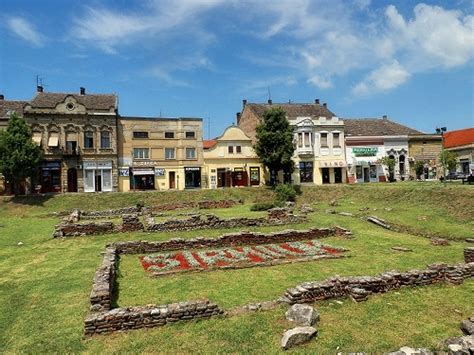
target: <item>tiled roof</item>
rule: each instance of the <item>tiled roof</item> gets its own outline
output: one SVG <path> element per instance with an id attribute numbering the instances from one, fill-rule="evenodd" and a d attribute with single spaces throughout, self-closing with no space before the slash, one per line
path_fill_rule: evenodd
<path id="1" fill-rule="evenodd" d="M 217 140 L 216 139 L 213 139 L 209 140 L 204 140 L 203 143 L 203 148 L 205 149 L 209 149 L 213 147 L 217 144 Z"/>
<path id="2" fill-rule="evenodd" d="M 337 116 L 323 105 L 314 103 L 274 103 L 270 104 L 264 103 L 247 103 L 246 106 L 254 112 L 257 116 L 262 117 L 265 110 L 275 107 L 281 107 L 286 113 L 289 119 L 295 119 L 298 117 L 324 117 L 329 118 Z"/>
<path id="3" fill-rule="evenodd" d="M 371 118 L 357 119 L 341 118 L 344 123 L 345 136 L 390 136 L 414 134 L 422 134 L 422 132 L 395 122 L 387 118 Z"/>
<path id="4" fill-rule="evenodd" d="M 26 103 L 28 102 L 24 101 L 18 101 L 0 100 L 0 117 L 6 118 L 9 117 L 10 113 L 14 111 L 15 112 L 20 116 L 23 116 L 23 109 Z"/>
<path id="5" fill-rule="evenodd" d="M 58 103 L 63 103 L 67 96 L 72 96 L 79 103 L 85 106 L 89 110 L 109 110 L 112 108 L 116 108 L 117 100 L 116 95 L 112 94 L 89 94 L 81 95 L 77 94 L 59 93 L 37 92 L 34 98 L 30 102 L 31 108 L 55 108 Z"/>
<path id="6" fill-rule="evenodd" d="M 474 128 L 469 128 L 465 129 L 447 132 L 444 135 L 444 146 L 447 148 L 466 145 L 470 144 L 474 144 Z"/>

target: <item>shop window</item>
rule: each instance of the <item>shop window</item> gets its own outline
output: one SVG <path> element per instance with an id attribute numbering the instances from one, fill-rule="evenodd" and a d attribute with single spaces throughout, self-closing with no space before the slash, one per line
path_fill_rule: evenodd
<path id="1" fill-rule="evenodd" d="M 110 138 L 110 132 L 106 131 L 102 131 L 101 134 L 101 149 L 109 149 L 111 145 Z"/>
<path id="2" fill-rule="evenodd" d="M 185 137 L 188 139 L 194 139 L 195 137 L 195 132 L 193 131 L 189 131 L 185 132 Z"/>
<path id="3" fill-rule="evenodd" d="M 377 177 L 377 169 L 376 165 L 370 165 L 370 179 L 376 179 Z"/>
<path id="4" fill-rule="evenodd" d="M 149 149 L 147 148 L 134 148 L 133 151 L 133 155 L 134 159 L 149 159 Z"/>
<path id="5" fill-rule="evenodd" d="M 165 138 L 169 139 L 173 139 L 174 137 L 174 132 L 165 132 Z"/>
<path id="6" fill-rule="evenodd" d="M 340 148 L 340 133 L 333 133 L 333 147 L 336 148 Z"/>
<path id="7" fill-rule="evenodd" d="M 357 180 L 362 180 L 363 178 L 363 173 L 362 166 L 356 166 L 356 176 Z"/>
<path id="8" fill-rule="evenodd" d="M 250 184 L 253 185 L 259 185 L 260 183 L 260 168 L 258 167 L 250 167 Z"/>
<path id="9" fill-rule="evenodd" d="M 236 146 L 236 153 L 239 154 L 242 152 L 241 146 Z"/>
<path id="10" fill-rule="evenodd" d="M 84 170 L 84 191 L 87 192 L 91 192 L 95 191 L 95 173 L 94 175 L 95 170 Z"/>
<path id="11" fill-rule="evenodd" d="M 86 131 L 84 134 L 84 148 L 90 149 L 94 148 L 94 135 L 92 131 Z"/>
<path id="12" fill-rule="evenodd" d="M 300 182 L 305 183 L 309 182 L 313 182 L 313 163 L 311 162 L 300 162 L 299 164 L 300 178 Z"/>
<path id="13" fill-rule="evenodd" d="M 102 170 L 102 191 L 112 191 L 112 175 L 111 170 L 107 169 L 108 170 Z"/>
<path id="14" fill-rule="evenodd" d="M 229 154 L 233 154 L 234 153 L 234 149 L 233 148 L 235 147 L 231 146 L 228 146 L 228 152 Z"/>
<path id="15" fill-rule="evenodd" d="M 173 148 L 165 148 L 165 159 L 175 159 L 175 149 Z"/>
<path id="16" fill-rule="evenodd" d="M 133 134 L 133 138 L 136 139 L 148 139 L 149 137 L 149 136 L 148 132 L 140 131 L 134 131 Z"/>
<path id="17" fill-rule="evenodd" d="M 186 159 L 195 159 L 196 157 L 196 152 L 195 148 L 186 148 Z"/>
<path id="18" fill-rule="evenodd" d="M 321 147 L 328 147 L 328 134 L 326 133 L 321 133 Z"/>

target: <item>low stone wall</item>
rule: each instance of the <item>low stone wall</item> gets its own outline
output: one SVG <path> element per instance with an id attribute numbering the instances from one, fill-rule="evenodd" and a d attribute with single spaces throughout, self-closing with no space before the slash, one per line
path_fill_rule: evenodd
<path id="1" fill-rule="evenodd" d="M 96 334 L 105 334 L 117 331 L 123 331 L 133 329 L 156 327 L 175 322 L 189 320 L 207 318 L 225 313 L 218 305 L 207 300 L 201 300 L 199 301 L 190 301 L 158 306 L 131 307 L 129 308 L 118 308 L 108 311 L 89 314 L 85 320 L 85 335 L 88 336 Z"/>
<path id="2" fill-rule="evenodd" d="M 79 236 L 99 234 L 103 234 L 112 233 L 116 232 L 116 226 L 111 222 L 91 222 L 87 223 L 62 223 L 56 226 L 52 236 L 55 237 Z"/>
<path id="3" fill-rule="evenodd" d="M 464 249 L 464 259 L 465 263 L 474 263 L 474 247 L 469 247 Z"/>
<path id="4" fill-rule="evenodd" d="M 143 224 L 139 219 L 138 215 L 136 214 L 129 214 L 127 215 L 123 215 L 122 218 L 122 227 L 121 225 L 120 231 L 124 232 L 135 231 L 139 231 L 144 230 L 144 228 Z"/>
<path id="5" fill-rule="evenodd" d="M 312 228 L 308 230 L 288 230 L 266 234 L 262 233 L 246 232 L 233 233 L 225 234 L 216 238 L 202 238 L 186 239 L 176 238 L 161 242 L 138 241 L 117 242 L 107 246 L 115 248 L 118 253 L 129 254 L 138 254 L 188 249 L 209 248 L 216 248 L 232 246 L 252 245 L 256 245 L 297 241 L 326 238 L 332 236 L 344 236 L 350 234 L 350 231 L 340 227 L 334 227 L 332 228 Z"/>
<path id="6" fill-rule="evenodd" d="M 102 264 L 97 270 L 95 274 L 92 290 L 90 294 L 90 310 L 94 312 L 110 310 L 112 302 L 116 271 L 117 253 L 115 248 L 111 247 L 107 247 L 104 256 Z"/>
<path id="7" fill-rule="evenodd" d="M 425 270 L 412 270 L 405 272 L 392 271 L 382 273 L 377 276 L 341 277 L 335 277 L 319 282 L 306 282 L 287 290 L 281 299 L 281 301 L 291 304 L 300 303 L 311 303 L 320 300 L 343 297 L 350 297 L 355 301 L 361 301 L 366 300 L 369 295 L 373 293 L 383 293 L 391 290 L 395 290 L 405 286 L 423 286 L 443 282 L 458 284 L 462 283 L 464 279 L 474 277 L 474 263 L 450 265 L 440 263 L 429 265 Z"/>

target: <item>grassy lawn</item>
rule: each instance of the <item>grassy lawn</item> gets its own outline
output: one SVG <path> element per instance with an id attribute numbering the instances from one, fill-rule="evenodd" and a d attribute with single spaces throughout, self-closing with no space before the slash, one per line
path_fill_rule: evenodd
<path id="1" fill-rule="evenodd" d="M 78 194 L 35 198 L 3 198 L 0 203 L 0 352 L 258 352 L 277 352 L 281 333 L 290 327 L 284 320 L 284 307 L 267 312 L 172 325 L 157 329 L 141 330 L 84 340 L 82 336 L 83 319 L 88 309 L 88 299 L 94 273 L 102 258 L 100 253 L 108 242 L 128 240 L 164 240 L 176 237 L 217 236 L 232 230 L 207 230 L 166 233 L 127 233 L 83 238 L 55 239 L 51 237 L 54 226 L 60 219 L 47 216 L 51 212 L 75 208 L 91 210 L 129 206 L 138 203 L 153 204 L 208 199 L 242 199 L 246 202 L 231 209 L 211 210 L 195 210 L 201 213 L 214 213 L 221 217 L 261 216 L 265 213 L 249 212 L 252 202 L 272 199 L 269 189 L 229 189 L 216 191 L 163 192 L 96 194 Z M 347 240 L 336 237 L 325 239 L 325 243 L 350 249 L 348 258 L 258 268 L 173 275 L 156 278 L 149 277 L 142 268 L 136 255 L 122 256 L 120 264 L 118 305 L 125 306 L 172 302 L 186 299 L 207 297 L 226 308 L 278 297 L 289 287 L 308 280 L 320 280 L 333 275 L 371 275 L 390 269 L 404 270 L 423 267 L 428 263 L 442 261 L 452 263 L 462 261 L 463 239 L 474 235 L 474 190 L 471 186 L 410 183 L 305 188 L 297 203 L 310 203 L 316 210 L 306 223 L 290 227 L 298 229 L 339 225 L 353 230 L 355 239 Z M 441 285 L 371 296 L 367 302 L 356 304 L 344 300 L 342 305 L 331 302 L 316 303 L 322 318 L 317 339 L 306 346 L 298 348 L 296 352 L 351 351 L 390 351 L 405 345 L 434 348 L 440 340 L 461 334 L 458 325 L 460 320 L 474 314 L 474 280 L 459 286 Z M 359 217 L 371 214 L 414 228 L 419 232 L 443 235 L 453 240 L 449 247 L 432 246 L 426 238 L 387 231 L 363 221 Z M 339 203 L 335 210 L 355 213 L 355 218 L 325 213 L 334 197 Z M 390 246 L 410 247 L 414 252 L 404 253 L 391 251 Z M 274 226 L 248 229 L 268 232 L 288 227 Z M 363 207 L 369 207 L 370 211 L 358 211 Z M 184 210 L 169 212 L 174 215 Z"/>

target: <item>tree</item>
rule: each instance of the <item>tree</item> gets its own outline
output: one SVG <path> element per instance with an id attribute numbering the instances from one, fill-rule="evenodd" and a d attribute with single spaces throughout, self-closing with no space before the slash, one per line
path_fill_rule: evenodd
<path id="1" fill-rule="evenodd" d="M 416 178 L 419 179 L 420 179 L 423 174 L 425 165 L 424 161 L 418 160 L 417 160 L 414 165 L 415 172 L 416 174 Z"/>
<path id="2" fill-rule="evenodd" d="M 447 171 L 445 170 L 451 171 L 455 169 L 457 164 L 456 155 L 456 154 L 451 151 L 447 150 L 443 150 L 440 154 L 439 159 L 441 164 L 443 168 L 443 172 Z"/>
<path id="3" fill-rule="evenodd" d="M 281 169 L 287 177 L 294 169 L 294 164 L 292 158 L 294 152 L 293 135 L 293 128 L 289 123 L 284 112 L 279 106 L 265 111 L 263 115 L 263 119 L 256 129 L 256 142 L 254 149 L 264 166 L 268 168 L 270 172 L 270 184 L 275 184 L 274 177 Z"/>
<path id="4" fill-rule="evenodd" d="M 394 168 L 396 164 L 396 162 L 394 158 L 389 156 L 384 156 L 380 161 L 381 164 L 387 167 L 387 168 L 389 172 L 389 181 L 391 182 L 395 180 L 394 175 Z"/>
<path id="5" fill-rule="evenodd" d="M 35 175 L 42 158 L 42 153 L 41 148 L 32 141 L 32 136 L 31 131 L 24 119 L 19 117 L 14 112 L 10 117 L 6 130 L 0 132 L 0 171 L 4 176 L 6 181 L 10 182 L 15 194 L 19 194 L 20 183 L 26 179 Z"/>

